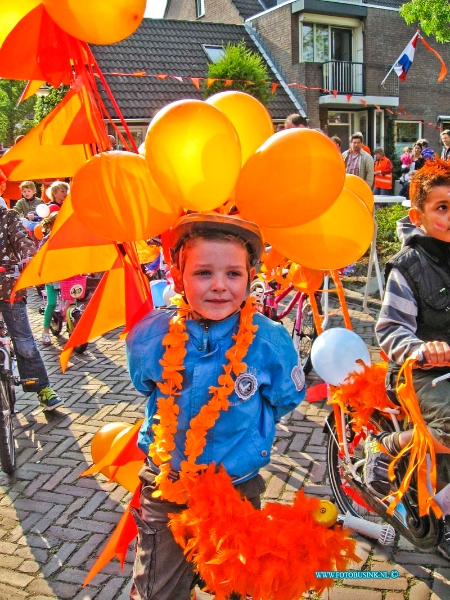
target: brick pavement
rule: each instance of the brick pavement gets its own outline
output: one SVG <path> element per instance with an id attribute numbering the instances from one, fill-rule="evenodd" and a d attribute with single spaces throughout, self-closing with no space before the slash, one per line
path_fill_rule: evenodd
<path id="1" fill-rule="evenodd" d="M 131 495 L 118 485 L 107 483 L 102 475 L 79 480 L 78 476 L 90 463 L 90 442 L 95 431 L 105 422 L 118 421 L 133 423 L 142 415 L 144 400 L 132 389 L 125 366 L 124 345 L 115 331 L 97 340 L 83 356 L 74 355 L 66 375 L 61 373 L 58 361 L 59 344 L 42 350 L 52 383 L 65 399 L 65 407 L 54 414 L 45 415 L 37 405 L 34 395 L 18 391 L 17 418 L 18 468 L 11 480 L 0 471 L 0 600 L 38 599 L 121 600 L 128 598 L 133 552 L 129 550 L 123 573 L 117 562 L 111 563 L 85 588 L 80 587 L 100 549 L 122 514 Z M 379 570 L 397 569 L 400 573 L 399 579 L 338 582 L 330 592 L 322 596 L 331 600 L 433 600 L 450 597 L 450 563 L 434 552 L 416 552 L 409 542 L 400 539 L 393 548 L 385 548 L 363 538 L 358 538 L 358 553 L 365 568 Z M 279 425 L 272 461 L 263 473 L 267 482 L 266 499 L 288 502 L 302 485 L 308 494 L 328 498 L 331 491 L 326 477 L 323 423 L 328 411 L 323 402 L 309 405 L 305 402 L 291 414 L 287 425 Z M 351 311 L 354 328 L 367 342 L 374 358 L 378 358 L 373 336 L 375 310 L 369 315 L 361 313 L 355 304 Z M 35 293 L 30 292 L 30 316 L 34 330 L 39 335 L 43 318 L 38 314 Z M 207 594 L 199 593 L 198 598 L 211 598 Z M 313 374 L 308 381 L 313 384 L 316 380 Z M 332 324 L 340 324 L 336 316 Z"/>

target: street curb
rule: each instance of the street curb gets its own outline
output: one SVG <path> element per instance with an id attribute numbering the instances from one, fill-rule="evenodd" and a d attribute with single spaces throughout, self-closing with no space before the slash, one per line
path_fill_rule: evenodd
<path id="1" fill-rule="evenodd" d="M 344 287 L 344 291 L 347 302 L 349 302 L 360 305 L 362 306 L 364 301 L 364 294 L 351 290 L 345 289 Z M 380 311 L 382 305 L 382 301 L 374 298 L 369 297 L 367 301 L 367 307 Z"/>

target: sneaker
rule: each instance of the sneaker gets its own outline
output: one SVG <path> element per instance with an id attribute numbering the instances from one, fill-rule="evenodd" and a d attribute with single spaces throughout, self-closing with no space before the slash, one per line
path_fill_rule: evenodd
<path id="1" fill-rule="evenodd" d="M 63 400 L 59 398 L 55 391 L 49 386 L 37 392 L 38 399 L 41 406 L 43 407 L 44 411 L 51 411 L 63 404 Z"/>
<path id="2" fill-rule="evenodd" d="M 370 431 L 364 443 L 365 464 L 364 465 L 364 483 L 369 490 L 378 498 L 383 498 L 391 493 L 391 484 L 388 475 L 388 468 L 392 458 L 382 450 L 376 436 Z"/>
<path id="3" fill-rule="evenodd" d="M 42 335 L 42 343 L 45 345 L 51 345 L 52 343 L 50 334 L 46 332 L 45 331 Z"/>
<path id="4" fill-rule="evenodd" d="M 437 547 L 438 552 L 448 560 L 450 560 L 450 517 L 445 515 L 444 520 L 444 528 L 443 537 L 440 544 Z"/>

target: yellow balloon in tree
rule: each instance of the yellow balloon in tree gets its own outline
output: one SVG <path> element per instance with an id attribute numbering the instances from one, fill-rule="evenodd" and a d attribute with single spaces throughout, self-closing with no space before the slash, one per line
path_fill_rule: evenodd
<path id="1" fill-rule="evenodd" d="M 276 248 L 287 257 L 296 262 L 311 269 L 327 270 L 338 269 L 357 261 L 367 250 L 372 240 L 374 228 L 373 218 L 363 201 L 354 194 L 344 189 L 329 210 L 318 218 L 304 225 L 293 228 L 263 228 L 262 232 L 265 240 Z"/>
<path id="2" fill-rule="evenodd" d="M 315 219 L 329 209 L 336 200 L 343 188 L 345 176 L 345 165 L 333 142 L 323 133 L 313 130 L 304 128 L 284 130 L 273 135 L 252 155 L 243 167 L 236 188 L 236 203 L 243 218 L 267 227 L 295 227 Z"/>
<path id="3" fill-rule="evenodd" d="M 370 212 L 372 211 L 374 206 L 374 195 L 372 190 L 365 180 L 364 180 L 358 176 L 351 174 L 346 174 L 344 185 L 344 188 L 350 191 L 360 198 L 366 205 Z"/>
<path id="4" fill-rule="evenodd" d="M 74 212 L 86 228 L 94 234 L 112 241 L 128 242 L 151 238 L 167 230 L 177 219 L 178 213 L 163 195 L 151 176 L 144 158 L 140 155 L 121 151 L 113 151 L 94 156 L 75 173 L 71 187 L 71 199 Z"/>
<path id="5" fill-rule="evenodd" d="M 146 0 L 42 0 L 45 8 L 53 20 L 65 31 L 74 37 L 92 44 L 110 44 L 121 41 L 129 36 L 138 28 L 142 21 L 146 6 Z"/>
<path id="6" fill-rule="evenodd" d="M 228 118 L 217 108 L 205 102 L 197 100 L 182 100 L 170 104 L 157 113 L 148 129 L 145 142 L 145 155 L 151 174 L 167 199 L 181 207 L 195 211 L 207 211 L 215 209 L 228 200 L 235 186 L 241 165 L 241 148 L 236 130 Z"/>
<path id="7" fill-rule="evenodd" d="M 214 106 L 223 112 L 233 124 L 237 132 L 240 141 L 242 153 L 242 164 L 245 164 L 248 159 L 274 132 L 272 120 L 270 115 L 262 103 L 252 96 L 243 92 L 237 91 L 224 91 L 210 97 L 206 102 Z"/>

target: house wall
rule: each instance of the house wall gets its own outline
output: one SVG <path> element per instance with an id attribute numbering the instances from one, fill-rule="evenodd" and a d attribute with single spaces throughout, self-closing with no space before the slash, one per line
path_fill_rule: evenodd
<path id="1" fill-rule="evenodd" d="M 431 53 L 418 41 L 414 62 L 404 83 L 399 82 L 399 107 L 403 107 L 410 117 L 399 115 L 396 120 L 415 121 L 423 120 L 425 124 L 422 128 L 422 134 L 436 151 L 440 151 L 439 131 L 435 127 L 438 114 L 450 114 L 445 98 L 450 90 L 450 75 L 441 83 L 436 83 L 441 65 L 436 57 Z M 381 83 L 391 65 L 398 57 L 415 33 L 415 27 L 407 26 L 397 11 L 367 7 L 368 12 L 364 24 L 364 54 L 366 95 L 385 96 L 397 95 L 387 88 L 382 88 Z M 291 5 L 287 5 L 252 20 L 253 24 L 291 81 L 300 83 L 310 87 L 322 87 L 322 66 L 318 63 L 299 63 L 299 13 L 291 15 Z M 301 93 L 305 99 L 308 119 L 311 127 L 324 127 L 326 108 L 319 109 L 320 91 L 307 90 Z M 431 38 L 428 42 L 437 50 L 450 68 L 450 45 L 439 44 Z"/>
<path id="2" fill-rule="evenodd" d="M 196 0 L 171 0 L 166 13 L 166 18 L 169 19 L 194 21 L 198 20 L 217 23 L 238 24 L 242 24 L 243 20 L 236 8 L 229 0 L 205 0 L 205 15 L 199 19 L 197 17 L 196 4 Z"/>

